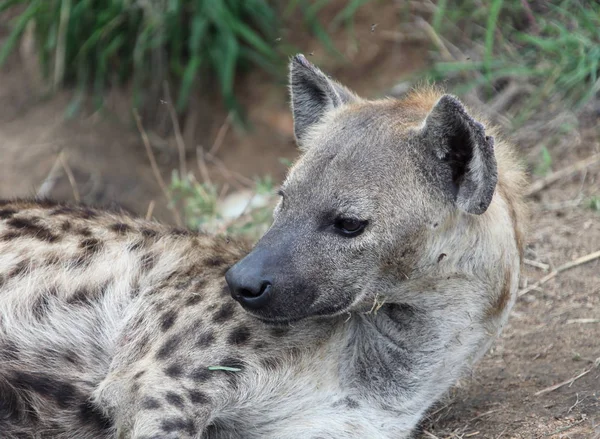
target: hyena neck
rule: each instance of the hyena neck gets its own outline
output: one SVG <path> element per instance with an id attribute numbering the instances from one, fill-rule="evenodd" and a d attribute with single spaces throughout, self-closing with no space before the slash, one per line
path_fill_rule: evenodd
<path id="1" fill-rule="evenodd" d="M 348 373 L 348 382 L 354 383 L 358 392 L 367 395 L 376 395 L 382 408 L 403 414 L 410 413 L 410 419 L 414 418 L 415 413 L 421 414 L 459 378 L 470 363 L 468 359 L 481 349 L 485 334 L 477 325 L 470 325 L 466 322 L 454 324 L 416 306 L 405 304 L 384 304 L 381 308 L 370 313 L 354 315 L 350 321 L 341 368 Z M 405 419 L 408 424 L 413 421 Z"/>

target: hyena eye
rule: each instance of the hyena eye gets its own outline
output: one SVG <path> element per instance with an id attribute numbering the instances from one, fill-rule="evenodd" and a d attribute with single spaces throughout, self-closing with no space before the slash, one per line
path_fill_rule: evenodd
<path id="1" fill-rule="evenodd" d="M 334 226 L 337 232 L 345 236 L 350 237 L 354 237 L 359 235 L 363 232 L 365 228 L 369 221 L 363 221 L 353 218 L 344 218 L 340 217 L 335 220 Z"/>

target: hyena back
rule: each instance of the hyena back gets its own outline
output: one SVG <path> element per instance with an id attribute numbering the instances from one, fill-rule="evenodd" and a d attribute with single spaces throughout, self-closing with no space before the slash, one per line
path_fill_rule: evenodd
<path id="1" fill-rule="evenodd" d="M 523 242 L 524 211 L 522 201 L 523 175 L 508 146 L 472 117 L 456 99 L 427 88 L 401 100 L 363 101 L 298 55 L 291 63 L 291 85 L 296 137 L 303 153 L 283 185 L 272 227 L 249 254 L 243 243 L 173 228 L 106 211 L 41 202 L 16 201 L 0 203 L 0 430 L 5 438 L 273 438 L 408 438 L 428 408 L 485 352 L 506 321 L 516 295 Z"/>

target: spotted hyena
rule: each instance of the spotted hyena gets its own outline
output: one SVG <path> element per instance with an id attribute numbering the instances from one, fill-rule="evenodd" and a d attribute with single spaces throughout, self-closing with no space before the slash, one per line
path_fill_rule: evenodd
<path id="1" fill-rule="evenodd" d="M 502 328 L 515 298 L 523 243 L 522 173 L 506 144 L 491 137 L 491 129 L 474 120 L 456 98 L 431 89 L 417 91 L 402 100 L 366 101 L 327 77 L 300 55 L 291 61 L 291 88 L 296 137 L 303 153 L 282 185 L 272 227 L 249 254 L 241 243 L 148 222 L 118 213 L 32 200 L 0 203 L 0 429 L 3 438 L 265 438 L 280 439 L 407 438 L 430 406 L 482 355 Z"/>

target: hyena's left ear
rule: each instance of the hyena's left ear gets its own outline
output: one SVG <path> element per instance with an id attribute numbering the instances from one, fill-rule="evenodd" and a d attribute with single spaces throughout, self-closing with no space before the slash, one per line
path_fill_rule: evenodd
<path id="1" fill-rule="evenodd" d="M 497 182 L 497 165 L 494 152 L 494 138 L 486 135 L 483 125 L 471 117 L 457 98 L 450 95 L 443 95 L 426 118 L 421 134 L 428 147 L 432 148 L 438 160 L 445 189 L 450 191 L 458 207 L 466 212 L 479 215 L 484 213 L 490 205 Z"/>
<path id="2" fill-rule="evenodd" d="M 345 87 L 329 78 L 319 69 L 310 63 L 302 54 L 293 57 L 290 63 L 290 81 L 291 103 L 294 120 L 294 131 L 298 145 L 302 147 L 308 129 L 320 120 L 326 112 L 339 106 L 357 99 L 355 95 Z"/>

